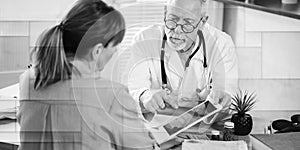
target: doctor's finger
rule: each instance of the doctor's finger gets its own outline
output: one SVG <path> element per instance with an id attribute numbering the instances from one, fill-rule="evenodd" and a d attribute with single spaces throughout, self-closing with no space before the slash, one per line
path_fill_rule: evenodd
<path id="1" fill-rule="evenodd" d="M 197 93 L 195 93 L 189 98 L 183 98 L 183 100 L 188 101 L 201 101 L 201 100 Z"/>
<path id="2" fill-rule="evenodd" d="M 217 98 L 212 98 L 208 100 L 210 101 L 210 102 L 215 105 L 219 104 L 219 99 Z"/>
<path id="3" fill-rule="evenodd" d="M 225 107 L 230 105 L 231 101 L 227 99 L 223 99 L 222 101 L 221 99 L 221 105 Z"/>
<path id="4" fill-rule="evenodd" d="M 228 109 L 231 103 L 231 97 L 229 95 L 227 96 L 228 95 L 224 96 L 225 97 L 221 99 L 221 102 L 220 102 L 224 109 L 228 107 Z"/>
<path id="5" fill-rule="evenodd" d="M 164 100 L 166 100 L 164 101 L 171 105 L 171 107 L 175 108 L 176 110 L 178 107 L 178 102 L 177 97 L 167 96 L 166 96 Z"/>
<path id="6" fill-rule="evenodd" d="M 145 109 L 153 113 L 155 113 L 156 110 L 155 109 L 153 106 L 153 102 L 151 101 L 154 99 L 151 99 L 151 100 L 144 104 Z"/>
<path id="7" fill-rule="evenodd" d="M 151 105 L 156 111 L 159 107 L 157 103 L 157 99 L 153 99 L 151 102 Z"/>
<path id="8" fill-rule="evenodd" d="M 176 138 L 163 143 L 163 144 L 160 145 L 160 149 L 162 150 L 177 149 L 181 149 L 181 145 L 180 147 L 181 143 L 185 140 L 176 137 Z"/>
<path id="9" fill-rule="evenodd" d="M 161 98 L 159 99 L 157 99 L 157 104 L 161 109 L 165 108 L 165 104 L 163 99 Z"/>
<path id="10" fill-rule="evenodd" d="M 158 109 L 158 107 L 163 108 L 165 107 L 164 101 L 162 95 L 164 94 L 161 92 L 156 93 L 153 97 L 154 101 L 155 99 L 155 104 L 157 107 Z"/>
<path id="11" fill-rule="evenodd" d="M 146 109 L 151 112 L 154 113 L 156 112 L 156 109 L 151 105 L 153 104 L 149 104 L 145 106 Z"/>
<path id="12" fill-rule="evenodd" d="M 207 88 L 204 89 L 198 93 L 199 98 L 202 100 L 206 100 L 208 95 L 210 94 L 210 89 L 205 89 Z"/>

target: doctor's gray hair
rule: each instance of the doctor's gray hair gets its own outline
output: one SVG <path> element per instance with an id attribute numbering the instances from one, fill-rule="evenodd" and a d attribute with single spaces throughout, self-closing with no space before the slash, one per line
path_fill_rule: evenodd
<path id="1" fill-rule="evenodd" d="M 201 10 L 202 8 L 201 12 L 201 16 L 207 16 L 207 14 L 209 3 L 210 0 L 196 0 L 194 1 L 199 1 L 201 5 Z M 173 1 L 175 0 L 168 0 L 167 2 L 167 6 L 168 5 Z"/>

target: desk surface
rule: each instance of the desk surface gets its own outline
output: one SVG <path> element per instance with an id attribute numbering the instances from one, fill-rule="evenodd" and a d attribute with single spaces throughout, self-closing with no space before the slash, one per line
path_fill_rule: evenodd
<path id="1" fill-rule="evenodd" d="M 273 110 L 275 111 L 254 111 L 251 113 L 253 117 L 254 123 L 253 129 L 251 133 L 252 134 L 263 134 L 264 132 L 264 127 L 269 124 L 271 120 L 282 118 L 283 119 L 289 119 L 291 115 L 295 114 L 296 113 L 300 113 L 300 111 L 277 111 Z M 2 125 L 0 121 L 0 143 L 7 143 L 15 145 L 19 145 L 20 143 L 20 139 L 19 134 L 20 128 L 17 122 L 12 122 L 4 124 L 3 123 Z M 250 140 L 248 135 L 244 137 L 237 137 L 240 139 L 245 140 L 251 141 Z M 250 150 L 252 146 L 250 142 L 249 148 Z M 193 132 L 197 131 L 194 129 L 192 129 L 188 131 L 190 131 L 194 130 Z M 218 127 L 212 127 L 214 128 L 218 128 Z M 255 149 L 254 146 L 253 149 Z M 220 129 L 220 125 L 219 128 Z"/>
<path id="2" fill-rule="evenodd" d="M 20 134 L 19 136 L 20 127 L 18 123 L 14 122 L 9 122 L 11 123 L 4 124 L 0 124 L 0 142 L 5 143 L 13 144 L 15 145 L 19 145 L 20 143 Z"/>

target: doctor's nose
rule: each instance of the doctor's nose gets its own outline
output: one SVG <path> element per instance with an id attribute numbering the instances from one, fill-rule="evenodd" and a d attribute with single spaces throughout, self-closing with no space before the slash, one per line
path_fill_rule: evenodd
<path id="1" fill-rule="evenodd" d="M 182 24 L 185 22 L 180 19 L 180 21 L 176 22 L 176 26 L 174 30 L 175 33 L 179 34 L 183 33 Z"/>
<path id="2" fill-rule="evenodd" d="M 178 24 L 176 28 L 174 30 L 175 33 L 179 34 L 183 32 L 182 29 L 181 25 Z"/>
<path id="3" fill-rule="evenodd" d="M 174 30 L 175 33 L 179 34 L 183 33 L 182 28 L 182 27 L 179 23 L 176 28 Z"/>

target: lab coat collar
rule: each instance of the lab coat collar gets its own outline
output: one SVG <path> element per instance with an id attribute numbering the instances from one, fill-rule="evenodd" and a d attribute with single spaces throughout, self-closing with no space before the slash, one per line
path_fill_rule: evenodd
<path id="1" fill-rule="evenodd" d="M 181 62 L 181 60 L 178 53 L 175 51 L 169 51 L 169 55 L 167 55 L 167 56 L 169 60 L 168 64 L 168 69 L 171 69 L 173 73 L 174 72 L 179 73 L 177 74 L 181 76 L 179 77 L 183 77 L 185 70 L 184 66 Z M 203 55 L 202 50 L 203 50 L 201 45 L 200 48 L 197 53 L 192 59 L 201 59 L 202 61 L 202 57 L 201 56 Z M 194 47 L 193 48 L 192 52 L 194 52 L 198 46 L 199 45 L 199 41 L 200 41 L 199 37 L 197 36 L 196 42 Z M 170 49 L 169 45 L 168 48 Z"/>

